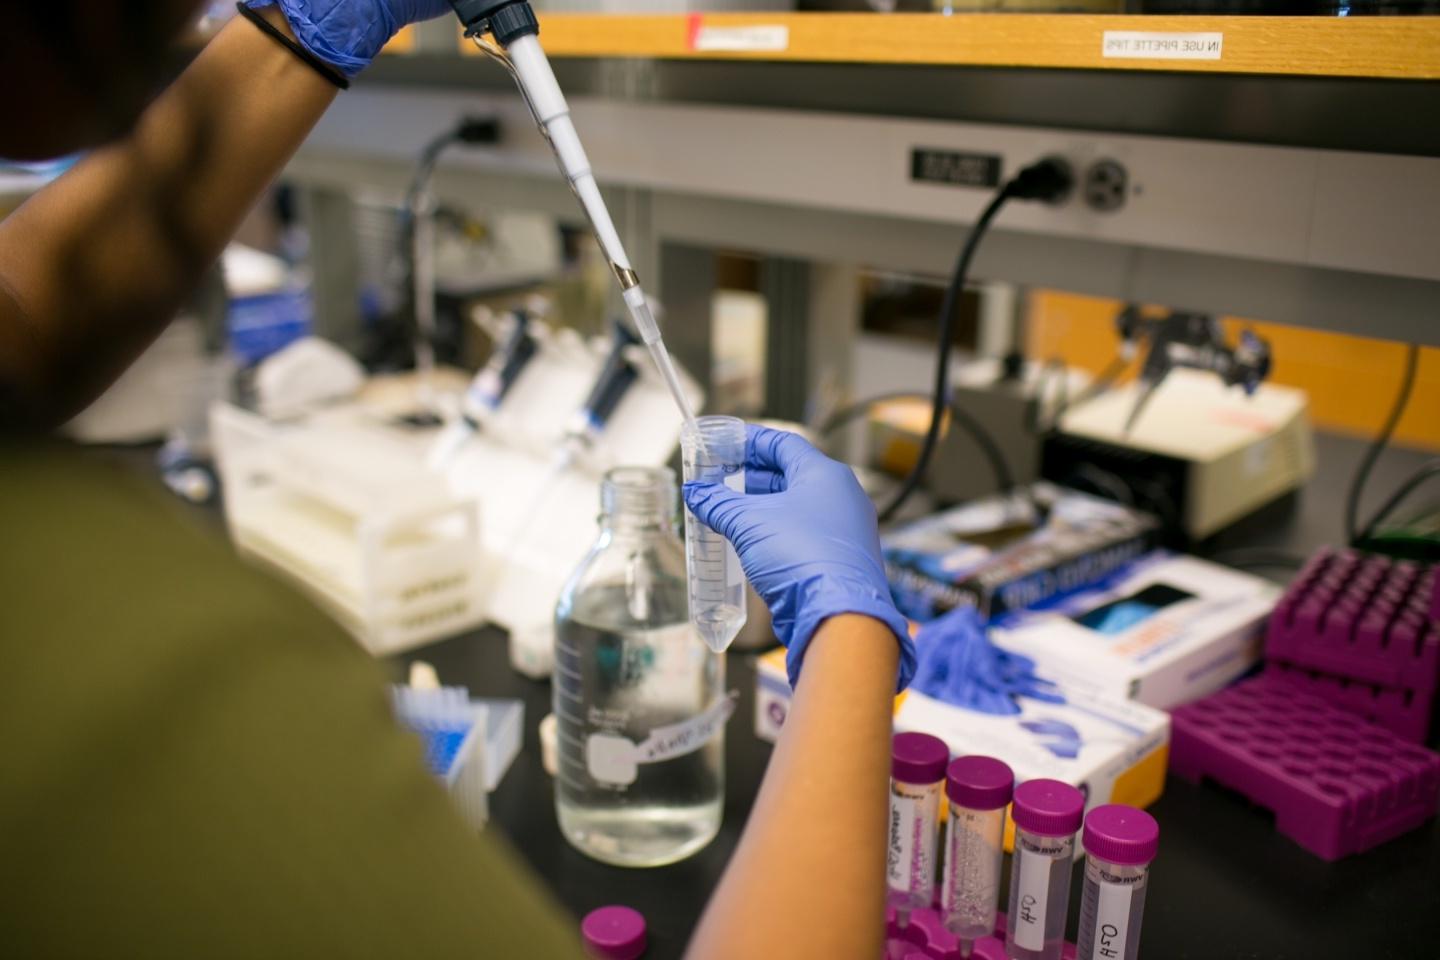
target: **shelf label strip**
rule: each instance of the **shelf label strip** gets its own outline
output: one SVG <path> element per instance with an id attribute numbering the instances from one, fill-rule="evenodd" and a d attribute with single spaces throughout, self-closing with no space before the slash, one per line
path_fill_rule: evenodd
<path id="1" fill-rule="evenodd" d="M 1166 60 L 1221 60 L 1223 51 L 1223 32 L 1205 32 L 1201 33 L 1118 31 L 1106 30 L 1102 40 L 1102 55 L 1106 58 Z"/>
<path id="2" fill-rule="evenodd" d="M 789 46 L 789 29 L 787 25 L 707 26 L 700 14 L 691 14 L 687 23 L 687 37 L 689 50 L 696 51 L 750 52 L 784 52 Z"/>

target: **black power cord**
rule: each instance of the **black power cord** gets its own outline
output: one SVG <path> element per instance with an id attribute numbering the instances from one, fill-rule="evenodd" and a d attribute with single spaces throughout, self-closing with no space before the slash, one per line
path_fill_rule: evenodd
<path id="1" fill-rule="evenodd" d="M 994 195 L 972 227 L 961 250 L 942 302 L 937 341 L 937 362 L 930 423 L 917 461 L 894 496 L 879 512 L 880 522 L 888 522 L 923 482 L 938 442 L 949 391 L 949 365 L 958 309 L 974 254 L 989 225 L 1009 198 L 1058 202 L 1068 194 L 1073 184 L 1073 176 L 1069 164 L 1058 158 L 1045 158 L 1024 168 L 1012 178 Z M 954 410 L 956 422 L 961 422 L 960 411 Z"/>
<path id="2" fill-rule="evenodd" d="M 407 335 L 418 326 L 418 305 L 415 295 L 415 229 L 421 198 L 427 189 L 439 159 L 446 149 L 457 144 L 475 146 L 499 144 L 502 132 L 500 121 L 491 117 L 467 116 L 429 141 L 419 153 L 400 210 L 393 257 L 385 266 L 385 282 L 402 285 L 402 297 L 396 310 L 389 312 L 371 332 L 372 343 L 365 350 L 367 366 L 384 369 L 394 365 L 409 365 L 415 343 Z"/>
<path id="3" fill-rule="evenodd" d="M 405 195 L 403 211 L 406 218 L 412 218 L 420 196 L 429 182 L 439 158 L 446 148 L 454 144 L 481 145 L 492 145 L 498 143 L 500 138 L 500 126 L 498 120 L 488 117 L 464 117 L 452 128 L 438 135 L 422 149 Z"/>
<path id="4" fill-rule="evenodd" d="M 946 406 L 956 424 L 970 435 L 985 456 L 995 476 L 998 491 L 1008 491 L 1015 486 L 1013 475 L 995 438 L 983 424 L 954 403 L 953 397 Z M 820 437 L 824 438 L 883 403 L 902 400 L 929 400 L 931 395 L 914 391 L 899 391 L 875 396 L 840 409 L 831 415 L 821 426 L 817 432 Z"/>
<path id="5" fill-rule="evenodd" d="M 916 391 L 896 391 L 877 395 L 841 408 L 830 415 L 817 430 L 818 437 L 824 438 L 857 419 L 866 415 L 875 407 L 889 402 L 922 399 L 930 399 L 930 395 Z"/>
<path id="6" fill-rule="evenodd" d="M 1420 349 L 1418 344 L 1413 343 L 1408 346 L 1406 365 L 1401 386 L 1391 410 L 1385 422 L 1363 458 L 1354 476 L 1347 496 L 1345 518 L 1347 540 L 1353 547 L 1361 537 L 1359 525 L 1360 502 L 1371 472 L 1380 455 L 1388 444 L 1407 406 L 1413 390 L 1418 364 Z"/>
<path id="7" fill-rule="evenodd" d="M 1398 507 L 1417 489 L 1432 476 L 1440 475 L 1440 458 L 1428 460 L 1403 483 L 1399 486 L 1377 511 L 1359 534 L 1355 544 L 1362 546 L 1373 538 L 1382 523 L 1391 516 Z"/>

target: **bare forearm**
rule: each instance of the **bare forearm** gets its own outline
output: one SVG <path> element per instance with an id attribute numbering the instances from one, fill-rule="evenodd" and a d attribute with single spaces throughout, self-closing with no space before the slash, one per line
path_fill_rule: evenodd
<path id="1" fill-rule="evenodd" d="M 895 639 L 884 625 L 868 618 L 846 615 L 827 620 L 807 651 L 804 672 L 744 836 L 690 946 L 689 960 L 772 956 L 783 943 L 785 956 L 794 960 L 878 957 L 882 950 L 885 827 L 892 705 L 898 657 Z"/>
<path id="2" fill-rule="evenodd" d="M 335 88 L 249 23 L 236 19 L 213 40 L 184 74 L 153 103 L 128 139 L 94 152 L 0 224 L 0 386 L 7 386 L 25 416 L 37 425 L 60 422 L 95 397 L 151 342 L 184 301 L 262 191 L 282 167 L 335 96 Z"/>

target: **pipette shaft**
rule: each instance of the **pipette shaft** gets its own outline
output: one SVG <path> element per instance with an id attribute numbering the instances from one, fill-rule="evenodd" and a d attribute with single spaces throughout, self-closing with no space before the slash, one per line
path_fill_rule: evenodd
<path id="1" fill-rule="evenodd" d="M 661 333 L 612 220 L 570 116 L 569 108 L 534 32 L 512 38 L 503 50 L 483 37 L 475 39 L 479 47 L 510 69 L 536 122 L 550 144 L 560 168 L 586 216 L 620 286 L 627 309 L 686 423 L 693 426 L 696 418 L 661 337 Z"/>

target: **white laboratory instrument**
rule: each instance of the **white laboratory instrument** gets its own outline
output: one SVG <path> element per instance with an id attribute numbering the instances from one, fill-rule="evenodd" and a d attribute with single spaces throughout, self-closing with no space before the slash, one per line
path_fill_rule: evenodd
<path id="1" fill-rule="evenodd" d="M 495 412 L 438 473 L 423 466 L 441 431 L 397 425 L 397 411 L 386 395 L 414 393 L 372 381 L 356 400 L 277 423 L 224 404 L 212 414 L 228 524 L 241 553 L 279 569 L 311 592 L 374 651 L 387 652 L 446 637 L 491 619 L 512 633 L 512 662 L 527 675 L 546 676 L 550 670 L 554 606 L 564 582 L 591 544 L 600 476 L 616 465 L 660 466 L 671 457 L 677 442 L 682 419 L 641 347 L 630 342 L 617 351 L 635 379 L 599 406 L 610 408 L 601 429 L 585 429 L 583 442 L 573 440 L 599 386 L 615 382 L 616 341 L 586 341 L 570 330 L 552 330 L 537 319 L 530 324 L 538 349 Z M 704 399 L 695 382 L 681 372 L 682 386 L 693 405 Z M 557 470 L 557 450 L 570 450 L 563 470 Z M 416 558 L 409 568 L 397 562 L 403 555 Z"/>
<path id="2" fill-rule="evenodd" d="M 1155 388 L 1136 383 L 1119 387 L 1066 410 L 1046 451 L 1046 475 L 1064 485 L 1090 489 L 1086 477 L 1110 476 L 1108 483 L 1132 491 L 1131 502 L 1152 512 L 1196 540 L 1205 538 L 1261 507 L 1301 487 L 1314 472 L 1315 456 L 1305 391 L 1263 383 L 1250 396 L 1233 389 L 1209 372 L 1177 368 Z"/>

